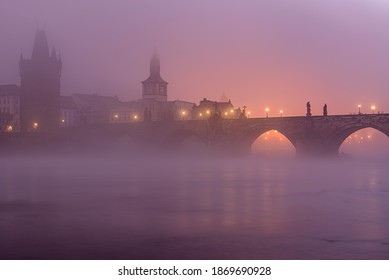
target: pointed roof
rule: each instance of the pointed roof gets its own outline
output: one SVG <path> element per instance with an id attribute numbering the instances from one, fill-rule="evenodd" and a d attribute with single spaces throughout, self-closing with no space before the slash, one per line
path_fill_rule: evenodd
<path id="1" fill-rule="evenodd" d="M 144 81 L 141 83 L 163 83 L 167 84 L 168 83 L 164 80 L 163 79 L 160 74 L 160 62 L 159 57 L 156 50 L 154 50 L 154 52 L 150 62 L 150 74 L 148 78 Z"/>
<path id="2" fill-rule="evenodd" d="M 37 30 L 35 37 L 34 45 L 32 55 L 32 59 L 48 59 L 49 57 L 49 51 L 46 34 L 44 30 Z"/>
<path id="3" fill-rule="evenodd" d="M 219 102 L 228 102 L 229 100 L 225 94 L 224 92 L 220 98 L 219 97 Z"/>

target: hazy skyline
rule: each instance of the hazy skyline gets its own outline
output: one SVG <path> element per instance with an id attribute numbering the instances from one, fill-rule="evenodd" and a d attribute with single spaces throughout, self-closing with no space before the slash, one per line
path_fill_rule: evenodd
<path id="1" fill-rule="evenodd" d="M 20 83 L 18 64 L 22 49 L 24 57 L 30 57 L 35 33 L 38 27 L 46 30 L 50 46 L 61 50 L 63 64 L 61 94 L 68 95 L 77 92 L 119 96 L 123 101 L 141 98 L 141 81 L 147 78 L 150 59 L 155 46 L 160 56 L 162 77 L 168 81 L 168 98 L 197 102 L 204 97 L 218 100 L 223 93 L 238 107 L 247 105 L 254 116 L 264 116 L 264 107 L 270 107 L 270 116 L 278 116 L 281 108 L 285 115 L 304 115 L 305 103 L 311 101 L 313 115 L 321 114 L 324 103 L 328 104 L 329 114 L 346 114 L 358 111 L 357 104 L 363 104 L 362 112 L 371 112 L 369 107 L 374 104 L 379 111 L 389 112 L 389 37 L 387 33 L 389 25 L 389 2 L 381 0 L 365 1 L 287 1 L 123 1 L 28 1 L 24 0 L 14 1 L 4 0 L 0 21 L 0 31 L 2 35 L 0 84 Z"/>

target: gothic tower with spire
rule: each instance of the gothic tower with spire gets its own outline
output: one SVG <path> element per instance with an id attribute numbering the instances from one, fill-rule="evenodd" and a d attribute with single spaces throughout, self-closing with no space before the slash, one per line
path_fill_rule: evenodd
<path id="1" fill-rule="evenodd" d="M 157 101 L 166 102 L 167 100 L 167 87 L 168 83 L 164 80 L 162 78 L 160 74 L 160 60 L 155 50 L 150 63 L 150 75 L 146 80 L 142 82 L 142 98 L 148 100 L 153 100 Z"/>
<path id="2" fill-rule="evenodd" d="M 32 131 L 36 130 L 45 131 L 52 131 L 59 127 L 60 123 L 60 80 L 62 65 L 60 55 L 58 58 L 54 47 L 50 55 L 45 31 L 39 29 L 36 34 L 31 59 L 24 59 L 22 55 L 19 63 L 21 82 L 21 96 L 20 103 L 21 125 L 22 131 Z"/>

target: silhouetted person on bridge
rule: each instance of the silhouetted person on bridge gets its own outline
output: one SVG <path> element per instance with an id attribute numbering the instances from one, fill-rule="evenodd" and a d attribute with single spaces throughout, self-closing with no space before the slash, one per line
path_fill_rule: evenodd
<path id="1" fill-rule="evenodd" d="M 311 112 L 311 106 L 309 100 L 306 105 L 306 107 L 307 111 L 306 116 L 310 117 L 312 115 Z"/>
<path id="2" fill-rule="evenodd" d="M 246 108 L 248 107 L 244 106 L 243 105 L 243 110 L 240 114 L 239 119 L 246 119 L 247 118 L 246 113 Z"/>
<path id="3" fill-rule="evenodd" d="M 328 114 L 327 109 L 327 105 L 326 103 L 323 107 L 323 116 L 327 116 Z"/>

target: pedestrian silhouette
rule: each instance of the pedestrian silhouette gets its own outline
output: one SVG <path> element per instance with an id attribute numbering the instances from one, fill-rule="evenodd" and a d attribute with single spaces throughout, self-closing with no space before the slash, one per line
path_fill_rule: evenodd
<path id="1" fill-rule="evenodd" d="M 307 113 L 306 114 L 307 116 L 311 116 L 312 115 L 311 112 L 311 106 L 309 100 L 306 105 Z"/>

